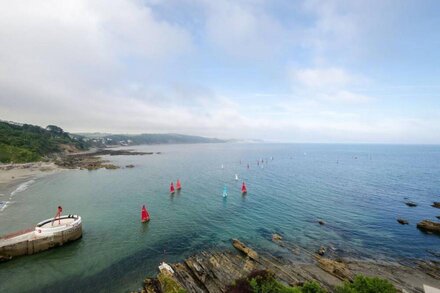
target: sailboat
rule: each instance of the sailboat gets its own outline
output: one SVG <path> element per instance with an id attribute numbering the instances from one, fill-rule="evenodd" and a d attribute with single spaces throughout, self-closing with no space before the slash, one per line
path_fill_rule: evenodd
<path id="1" fill-rule="evenodd" d="M 178 179 L 176 183 L 176 188 L 178 191 L 181 190 L 182 186 L 181 188 L 181 183 L 179 179 Z"/>
<path id="2" fill-rule="evenodd" d="M 223 191 L 223 194 L 222 195 L 224 198 L 227 197 L 228 193 L 227 195 L 227 188 L 225 184 Z"/>
<path id="3" fill-rule="evenodd" d="M 170 187 L 170 194 L 174 194 L 175 192 L 175 190 L 173 182 L 171 182 Z"/>
<path id="4" fill-rule="evenodd" d="M 224 169 L 224 165 L 222 163 L 221 165 L 221 169 Z"/>
<path id="5" fill-rule="evenodd" d="M 247 193 L 247 189 L 244 181 L 243 180 L 241 191 L 243 196 L 244 195 Z"/>
<path id="6" fill-rule="evenodd" d="M 239 174 L 235 174 L 235 180 L 238 181 L 239 180 L 238 175 Z"/>
<path id="7" fill-rule="evenodd" d="M 148 222 L 150 220 L 150 216 L 145 206 L 146 205 L 143 205 L 141 211 L 141 219 L 142 223 Z"/>

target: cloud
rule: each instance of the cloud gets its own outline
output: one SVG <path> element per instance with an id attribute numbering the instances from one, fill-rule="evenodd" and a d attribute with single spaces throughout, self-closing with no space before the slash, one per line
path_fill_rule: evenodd
<path id="1" fill-rule="evenodd" d="M 299 95 L 307 98 L 330 102 L 345 103 L 365 103 L 373 100 L 372 97 L 353 92 L 352 87 L 368 83 L 368 78 L 350 73 L 341 68 L 329 67 L 331 68 L 317 68 L 291 69 L 289 75 L 292 82 L 293 94 Z"/>
<path id="2" fill-rule="evenodd" d="M 350 84 L 357 79 L 345 71 L 339 68 L 308 68 L 306 69 L 292 70 L 292 77 L 300 83 L 305 86 L 310 88 L 343 87 Z"/>

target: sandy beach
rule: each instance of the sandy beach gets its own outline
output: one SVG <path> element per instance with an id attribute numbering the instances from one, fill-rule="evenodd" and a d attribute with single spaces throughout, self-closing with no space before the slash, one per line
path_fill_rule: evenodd
<path id="1" fill-rule="evenodd" d="M 34 162 L 36 163 L 14 164 L 4 164 L 0 165 L 0 193 L 2 193 L 5 189 L 18 184 L 29 179 L 34 178 L 38 178 L 58 172 L 65 169 L 60 168 L 55 164 L 51 162 Z"/>

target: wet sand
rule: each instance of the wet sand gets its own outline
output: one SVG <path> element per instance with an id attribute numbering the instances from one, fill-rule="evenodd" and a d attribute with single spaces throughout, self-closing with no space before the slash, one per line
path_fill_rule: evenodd
<path id="1" fill-rule="evenodd" d="M 29 179 L 37 178 L 59 172 L 64 169 L 59 167 L 55 164 L 51 162 L 35 162 L 37 163 L 13 164 L 4 164 L 0 165 L 0 193 L 5 190 L 5 189 L 18 184 Z"/>

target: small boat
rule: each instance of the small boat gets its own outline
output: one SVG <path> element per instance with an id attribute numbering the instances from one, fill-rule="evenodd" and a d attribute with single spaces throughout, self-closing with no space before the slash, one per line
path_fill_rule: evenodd
<path id="1" fill-rule="evenodd" d="M 161 272 L 165 272 L 164 271 L 168 272 L 172 274 L 174 274 L 174 271 L 171 266 L 164 262 L 163 262 L 158 266 L 160 267 L 158 267 Z"/>
<path id="2" fill-rule="evenodd" d="M 225 197 L 227 197 L 228 193 L 227 195 L 227 189 L 226 184 L 224 187 L 222 196 Z"/>
<path id="3" fill-rule="evenodd" d="M 148 222 L 150 220 L 150 216 L 145 206 L 146 205 L 143 205 L 141 211 L 141 219 L 142 223 Z"/>
<path id="4" fill-rule="evenodd" d="M 182 186 L 181 188 L 181 183 L 179 179 L 178 179 L 176 183 L 176 188 L 177 190 L 181 190 Z"/>
<path id="5" fill-rule="evenodd" d="M 173 182 L 171 182 L 170 187 L 170 193 L 173 194 L 175 193 L 175 190 Z"/>
<path id="6" fill-rule="evenodd" d="M 242 194 L 243 195 L 247 193 L 247 189 L 244 181 L 243 181 L 241 190 Z"/>
<path id="7" fill-rule="evenodd" d="M 235 174 L 235 180 L 238 181 L 239 180 L 238 175 L 239 174 Z"/>

